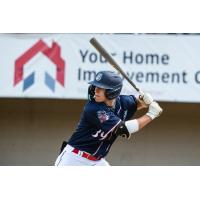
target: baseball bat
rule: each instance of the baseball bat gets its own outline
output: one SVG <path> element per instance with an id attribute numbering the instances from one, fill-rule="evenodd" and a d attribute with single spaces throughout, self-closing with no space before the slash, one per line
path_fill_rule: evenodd
<path id="1" fill-rule="evenodd" d="M 141 94 L 142 96 L 143 94 L 143 93 L 130 79 L 127 75 L 121 68 L 117 63 L 112 57 L 104 48 L 95 38 L 91 38 L 90 41 L 90 42 L 97 50 L 114 68 L 131 84 L 135 90 Z"/>

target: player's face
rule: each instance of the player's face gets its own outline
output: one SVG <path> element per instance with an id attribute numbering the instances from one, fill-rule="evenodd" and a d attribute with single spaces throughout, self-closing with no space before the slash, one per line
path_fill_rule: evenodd
<path id="1" fill-rule="evenodd" d="M 95 101 L 98 102 L 105 102 L 107 100 L 105 96 L 105 89 L 97 87 L 95 87 Z"/>

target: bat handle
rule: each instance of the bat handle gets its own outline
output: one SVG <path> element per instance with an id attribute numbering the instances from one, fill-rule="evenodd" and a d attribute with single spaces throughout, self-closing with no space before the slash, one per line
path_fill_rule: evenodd
<path id="1" fill-rule="evenodd" d="M 141 99 L 142 100 L 144 96 L 144 92 L 140 90 L 138 91 L 139 95 L 139 99 Z"/>

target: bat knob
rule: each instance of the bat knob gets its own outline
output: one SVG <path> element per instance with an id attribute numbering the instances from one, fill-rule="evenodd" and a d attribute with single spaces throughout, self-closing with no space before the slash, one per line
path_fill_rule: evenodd
<path id="1" fill-rule="evenodd" d="M 144 96 L 144 92 L 140 90 L 138 91 L 139 95 L 139 99 L 141 99 L 142 100 Z"/>

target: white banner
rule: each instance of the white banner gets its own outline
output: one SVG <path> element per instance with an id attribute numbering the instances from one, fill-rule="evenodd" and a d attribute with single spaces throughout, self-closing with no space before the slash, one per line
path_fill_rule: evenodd
<path id="1" fill-rule="evenodd" d="M 102 44 L 113 56 L 121 67 L 128 75 L 136 85 L 144 91 L 151 93 L 154 98 L 159 101 L 196 102 L 200 102 L 200 36 L 196 35 L 143 35 L 121 34 L 24 34 L 0 34 L 0 97 L 55 98 L 78 99 L 87 99 L 87 94 L 88 82 L 93 79 L 96 73 L 102 70 L 114 70 L 88 41 L 95 36 Z M 125 79 L 122 93 L 127 94 L 137 94 Z"/>

